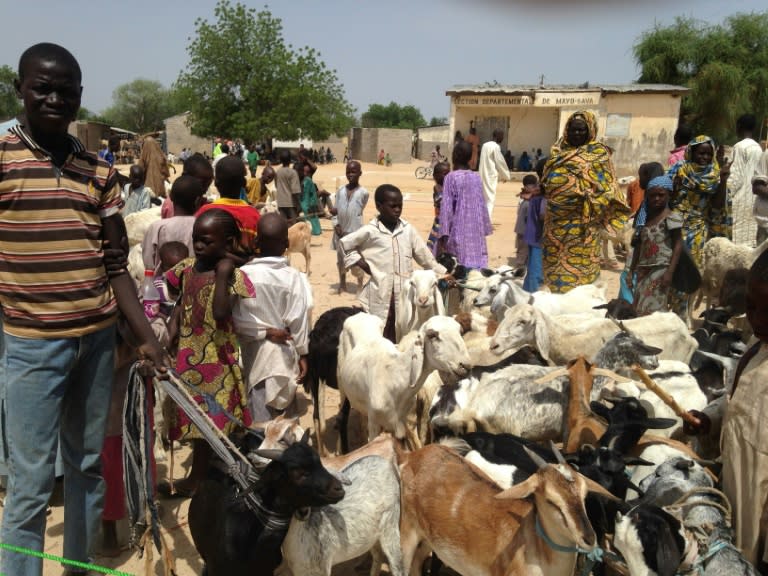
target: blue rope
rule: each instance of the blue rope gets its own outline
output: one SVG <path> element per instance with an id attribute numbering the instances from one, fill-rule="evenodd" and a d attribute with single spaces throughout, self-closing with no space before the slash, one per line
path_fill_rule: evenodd
<path id="1" fill-rule="evenodd" d="M 616 559 L 619 557 L 614 555 L 597 546 L 591 550 L 586 550 L 577 546 L 573 547 L 563 546 L 554 542 L 546 533 L 540 523 L 538 515 L 537 514 L 535 525 L 536 532 L 545 542 L 549 547 L 558 552 L 574 554 L 580 554 L 586 557 L 586 561 L 583 569 L 581 573 L 584 576 L 588 575 L 592 570 L 595 564 L 604 562 L 605 558 L 611 556 Z"/>

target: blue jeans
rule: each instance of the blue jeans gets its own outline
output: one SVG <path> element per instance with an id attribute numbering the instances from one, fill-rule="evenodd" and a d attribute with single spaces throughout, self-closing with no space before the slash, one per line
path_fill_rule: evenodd
<path id="1" fill-rule="evenodd" d="M 59 440 L 64 466 L 64 558 L 87 563 L 99 531 L 104 491 L 100 461 L 112 388 L 115 330 L 112 326 L 82 337 L 55 339 L 29 339 L 4 334 L 4 349 L 0 362 L 0 370 L 5 371 L 5 417 L 7 445 L 8 486 L 0 538 L 3 543 L 39 551 L 43 550 L 47 506 L 54 484 L 55 459 Z M 1 572 L 6 575 L 23 576 L 41 576 L 43 568 L 41 559 L 3 550 Z"/>
<path id="2" fill-rule="evenodd" d="M 537 291 L 543 282 L 543 257 L 542 248 L 538 246 L 529 245 L 527 271 L 523 285 L 523 289 L 531 293 Z"/>

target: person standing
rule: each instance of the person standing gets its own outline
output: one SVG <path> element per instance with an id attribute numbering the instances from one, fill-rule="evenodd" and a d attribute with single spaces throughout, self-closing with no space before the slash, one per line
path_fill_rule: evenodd
<path id="1" fill-rule="evenodd" d="M 119 309 L 140 343 L 137 358 L 163 370 L 168 361 L 144 316 L 134 284 L 124 268 L 106 270 L 103 258 L 106 243 L 117 248 L 127 243 L 125 225 L 119 213 L 122 202 L 116 172 L 67 132 L 81 105 L 81 68 L 72 53 L 57 44 L 41 43 L 28 48 L 20 58 L 14 87 L 25 108 L 18 124 L 0 137 L 0 261 L 0 302 L 3 312 L 3 343 L 0 364 L 4 367 L 5 419 L 9 473 L 0 539 L 5 545 L 38 552 L 44 551 L 46 508 L 53 489 L 56 452 L 59 443 L 64 462 L 65 500 L 63 556 L 73 561 L 88 562 L 95 547 L 101 518 L 104 489 L 100 461 L 112 388 L 116 320 Z M 2 551 L 1 573 L 16 576 L 42 576 L 42 558 L 7 548 Z"/>
<path id="2" fill-rule="evenodd" d="M 369 198 L 369 192 L 358 183 L 362 173 L 359 161 L 351 160 L 346 164 L 346 176 L 348 181 L 346 185 L 340 187 L 336 195 L 336 205 L 331 210 L 334 233 L 331 245 L 337 252 L 337 264 L 339 275 L 339 293 L 346 291 L 346 269 L 344 265 L 344 256 L 339 241 L 344 236 L 353 232 L 363 226 L 363 213 Z"/>
<path id="3" fill-rule="evenodd" d="M 465 137 L 465 141 L 470 143 L 472 147 L 472 153 L 469 165 L 471 170 L 477 170 L 478 166 L 479 146 L 480 142 L 479 137 L 476 132 L 476 128 L 474 126 L 470 126 L 469 134 Z"/>
<path id="4" fill-rule="evenodd" d="M 157 141 L 151 137 L 146 137 L 143 142 L 141 151 L 141 155 L 138 163 L 145 171 L 145 178 L 147 186 L 158 196 L 166 198 L 166 184 L 170 179 L 170 172 L 168 166 L 168 162 L 166 157 Z"/>
<path id="5" fill-rule="evenodd" d="M 671 168 L 679 162 L 683 161 L 686 148 L 693 137 L 693 132 L 689 126 L 682 124 L 678 126 L 673 138 L 675 147 L 672 151 L 671 151 L 667 161 L 667 167 Z"/>
<path id="6" fill-rule="evenodd" d="M 610 149 L 597 139 L 597 121 L 592 111 L 575 111 L 567 120 L 562 137 L 552 147 L 550 156 L 543 169 L 542 183 L 547 204 L 542 245 L 544 282 L 553 293 L 565 293 L 577 286 L 592 283 L 600 277 L 601 230 L 614 232 L 622 229 L 627 222 L 630 210 L 617 186 Z"/>
<path id="7" fill-rule="evenodd" d="M 732 239 L 734 243 L 754 246 L 757 232 L 757 224 L 753 216 L 754 196 L 752 192 L 752 178 L 756 175 L 763 151 L 759 143 L 754 140 L 753 136 L 757 121 L 753 114 L 745 114 L 738 118 L 736 124 L 737 135 L 740 139 L 733 147 L 730 171 L 727 181 L 727 201 L 731 206 L 732 230 Z"/>
<path id="8" fill-rule="evenodd" d="M 256 174 L 258 166 L 260 161 L 260 157 L 258 151 L 257 151 L 255 142 L 252 142 L 247 150 L 246 159 L 249 169 L 251 178 L 256 178 Z"/>
<path id="9" fill-rule="evenodd" d="M 291 158 L 290 151 L 286 150 L 282 150 L 280 154 L 281 167 L 277 170 L 275 175 L 276 199 L 279 211 L 290 221 L 295 220 L 298 214 L 297 208 L 301 191 L 301 187 L 298 174 L 294 168 L 290 166 Z"/>
<path id="10" fill-rule="evenodd" d="M 471 144 L 462 141 L 453 148 L 453 170 L 445 175 L 439 216 L 440 230 L 440 246 L 436 253 L 446 252 L 456 256 L 458 263 L 468 268 L 486 268 L 488 264 L 488 252 L 486 239 L 493 231 L 483 195 L 483 185 L 479 175 L 469 169 L 469 161 L 471 157 Z"/>
<path id="11" fill-rule="evenodd" d="M 510 178 L 510 173 L 505 160 L 501 151 L 500 144 L 503 140 L 504 134 L 501 129 L 493 130 L 492 139 L 484 144 L 480 152 L 479 167 L 479 173 L 482 180 L 483 192 L 489 217 L 491 218 L 495 201 L 496 191 L 499 178 L 503 181 L 508 181 Z"/>

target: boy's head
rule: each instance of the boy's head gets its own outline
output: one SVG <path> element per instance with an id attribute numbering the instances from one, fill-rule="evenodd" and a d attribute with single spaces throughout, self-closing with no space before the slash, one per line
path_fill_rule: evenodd
<path id="1" fill-rule="evenodd" d="M 113 153 L 118 152 L 120 148 L 120 144 L 121 140 L 119 136 L 111 136 L 108 141 L 108 147 L 109 151 Z"/>
<path id="2" fill-rule="evenodd" d="M 526 174 L 523 178 L 522 182 L 523 188 L 520 195 L 524 198 L 529 198 L 539 193 L 540 189 L 538 178 L 536 175 L 530 174 Z"/>
<path id="3" fill-rule="evenodd" d="M 291 161 L 291 156 L 290 151 L 286 149 L 281 151 L 279 157 L 280 163 L 285 167 L 289 166 L 289 165 Z"/>
<path id="4" fill-rule="evenodd" d="M 677 129 L 673 137 L 674 141 L 675 147 L 678 148 L 682 146 L 686 146 L 693 138 L 693 134 L 692 129 L 688 126 L 684 124 L 680 124 Z"/>
<path id="5" fill-rule="evenodd" d="M 400 189 L 391 184 L 383 184 L 376 188 L 374 196 L 376 207 L 379 213 L 379 220 L 386 226 L 394 226 L 399 219 L 402 212 L 403 202 L 403 198 Z"/>
<path id="6" fill-rule="evenodd" d="M 215 170 L 215 184 L 217 189 L 222 197 L 230 199 L 239 199 L 241 191 L 246 186 L 246 170 L 245 165 L 240 158 L 233 156 L 227 156 L 218 161 Z"/>
<path id="7" fill-rule="evenodd" d="M 664 175 L 665 171 L 662 165 L 658 162 L 642 163 L 638 170 L 638 177 L 640 188 L 644 190 L 647 188 L 649 182 L 655 178 Z"/>
<path id="8" fill-rule="evenodd" d="M 348 188 L 356 188 L 359 184 L 359 180 L 362 174 L 361 164 L 355 160 L 350 160 L 346 166 L 346 175 L 348 183 Z"/>
<path id="9" fill-rule="evenodd" d="M 754 335 L 763 342 L 768 342 L 768 250 L 764 250 L 751 266 L 748 277 L 746 296 L 746 312 L 747 318 L 754 331 Z"/>
<path id="10" fill-rule="evenodd" d="M 14 81 L 17 97 L 23 100 L 23 104 L 29 127 L 35 138 L 60 138 L 66 134 L 69 124 L 74 121 L 80 106 L 82 91 L 81 81 L 82 77 L 78 62 L 70 52 L 61 46 L 50 43 L 41 43 L 28 48 L 20 57 L 18 68 L 18 78 Z"/>
<path id="11" fill-rule="evenodd" d="M 460 141 L 454 146 L 452 154 L 452 159 L 454 166 L 468 166 L 472 155 L 472 147 L 471 143 L 464 141 Z"/>
<path id="12" fill-rule="evenodd" d="M 182 175 L 188 175 L 198 180 L 203 188 L 204 193 L 207 191 L 214 179 L 214 173 L 210 161 L 204 156 L 199 153 L 195 153 L 184 162 L 183 167 Z"/>
<path id="13" fill-rule="evenodd" d="M 158 252 L 160 263 L 158 269 L 158 274 L 163 274 L 168 270 L 172 268 L 177 264 L 189 256 L 189 250 L 186 244 L 178 241 L 170 241 L 161 245 Z"/>
<path id="14" fill-rule="evenodd" d="M 131 189 L 135 189 L 140 187 L 144 185 L 145 181 L 145 172 L 143 167 L 139 165 L 132 165 L 129 170 L 129 180 Z"/>
<path id="15" fill-rule="evenodd" d="M 174 181 L 171 190 L 171 199 L 174 204 L 174 215 L 193 215 L 202 203 L 203 196 L 205 192 L 202 185 L 198 179 L 190 175 L 183 174 Z"/>
<path id="16" fill-rule="evenodd" d="M 450 166 L 448 162 L 442 161 L 436 164 L 433 169 L 433 180 L 438 184 L 442 186 L 444 182 L 445 177 L 450 171 Z"/>
<path id="17" fill-rule="evenodd" d="M 284 216 L 278 213 L 267 213 L 259 221 L 257 227 L 257 245 L 260 251 L 261 257 L 275 257 L 282 256 L 288 248 L 288 226 L 287 221 Z"/>
<path id="18" fill-rule="evenodd" d="M 737 119 L 736 124 L 736 131 L 739 137 L 743 137 L 748 136 L 753 134 L 757 125 L 757 121 L 756 117 L 752 114 L 743 114 Z"/>
<path id="19" fill-rule="evenodd" d="M 265 166 L 260 177 L 260 179 L 264 185 L 271 183 L 275 177 L 275 173 L 274 169 L 270 166 Z"/>
<path id="20" fill-rule="evenodd" d="M 220 150 L 222 154 L 226 155 L 229 154 L 230 150 L 230 148 L 228 144 L 226 143 L 222 143 L 220 146 Z"/>

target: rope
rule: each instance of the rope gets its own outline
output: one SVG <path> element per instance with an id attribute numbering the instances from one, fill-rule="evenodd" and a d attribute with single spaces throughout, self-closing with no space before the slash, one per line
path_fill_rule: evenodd
<path id="1" fill-rule="evenodd" d="M 728 527 L 731 527 L 732 517 L 732 509 L 729 501 L 723 492 L 711 487 L 698 487 L 692 489 L 679 498 L 677 501 L 670 505 L 664 508 L 668 510 L 679 510 L 686 507 L 707 506 L 715 508 L 723 513 Z M 705 501 L 701 500 L 689 502 L 690 497 L 697 495 L 708 495 L 715 496 L 721 500 L 723 504 L 711 501 Z"/>
<path id="2" fill-rule="evenodd" d="M 580 575 L 587 576 L 591 572 L 595 564 L 602 563 L 607 559 L 616 560 L 620 560 L 618 556 L 597 546 L 591 550 L 583 549 L 577 546 L 570 547 L 561 545 L 553 541 L 546 533 L 540 523 L 538 515 L 537 514 L 535 524 L 535 529 L 538 536 L 542 538 L 547 545 L 554 550 L 563 553 L 583 555 L 586 559 Z"/>
<path id="3" fill-rule="evenodd" d="M 30 549 L 0 542 L 0 548 L 24 555 L 40 558 L 44 560 L 52 561 L 69 566 L 86 570 L 98 572 L 104 574 L 118 576 L 135 576 L 128 573 L 93 564 L 66 559 L 66 558 Z"/>

